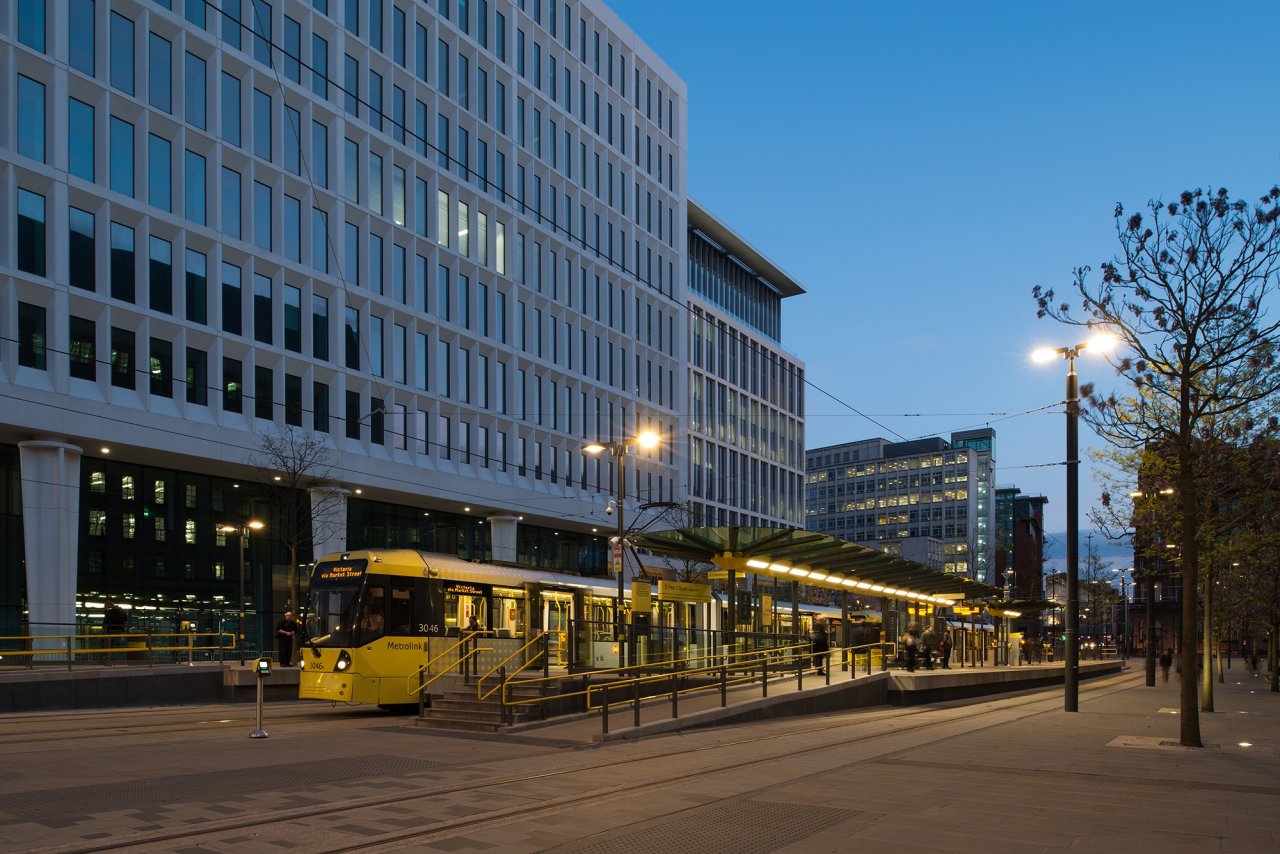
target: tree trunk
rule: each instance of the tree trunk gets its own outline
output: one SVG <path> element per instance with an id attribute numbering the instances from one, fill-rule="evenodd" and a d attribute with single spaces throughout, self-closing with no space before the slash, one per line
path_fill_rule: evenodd
<path id="1" fill-rule="evenodd" d="M 1198 552 L 1198 501 L 1191 436 L 1190 379 L 1185 376 L 1181 384 L 1180 407 L 1180 425 L 1178 441 L 1178 497 L 1181 502 L 1181 532 L 1182 616 L 1180 662 L 1182 673 L 1180 684 L 1180 745 L 1190 747 L 1202 747 L 1199 722 L 1198 693 L 1196 679 Z"/>
<path id="2" fill-rule="evenodd" d="M 1207 573 L 1204 584 L 1204 600 L 1202 620 L 1202 665 L 1200 674 L 1201 688 L 1201 711 L 1208 712 L 1214 712 L 1213 666 L 1212 657 L 1212 599 L 1213 581 L 1211 573 Z"/>
<path id="3" fill-rule="evenodd" d="M 1270 673 L 1270 691 L 1275 692 L 1280 692 L 1280 661 L 1276 660 L 1280 658 L 1280 621 L 1275 621 L 1272 626 L 1268 643 L 1268 662 Z"/>

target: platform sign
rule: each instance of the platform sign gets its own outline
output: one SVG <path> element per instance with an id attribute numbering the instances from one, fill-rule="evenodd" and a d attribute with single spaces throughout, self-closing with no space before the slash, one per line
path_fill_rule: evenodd
<path id="1" fill-rule="evenodd" d="M 659 580 L 658 585 L 658 599 L 664 601 L 674 601 L 700 603 L 711 603 L 711 588 L 709 584 L 705 584 Z"/>
<path id="2" fill-rule="evenodd" d="M 729 570 L 711 570 L 706 573 L 707 580 L 727 580 L 729 575 Z"/>
<path id="3" fill-rule="evenodd" d="M 648 613 L 651 609 L 652 605 L 652 589 L 649 582 L 644 580 L 633 580 L 631 587 L 631 607 L 633 613 L 638 612 Z"/>

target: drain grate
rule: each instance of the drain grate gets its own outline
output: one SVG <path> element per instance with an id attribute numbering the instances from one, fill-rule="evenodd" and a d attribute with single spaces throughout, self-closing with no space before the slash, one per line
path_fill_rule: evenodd
<path id="1" fill-rule="evenodd" d="M 685 812 L 676 818 L 633 831 L 571 843 L 550 850 L 559 854 L 633 854 L 637 851 L 697 851 L 703 854 L 766 854 L 858 815 L 858 811 L 812 805 L 801 805 L 767 801 L 745 800 Z"/>
<path id="2" fill-rule="evenodd" d="M 130 810 L 146 811 L 165 805 L 186 802 L 221 802 L 246 795 L 384 776 L 399 776 L 451 767 L 443 763 L 375 754 L 228 770 L 46 790 L 18 792 L 0 796 L 0 811 L 21 819 L 31 820 L 56 819 L 59 825 L 69 824 L 96 813 Z"/>

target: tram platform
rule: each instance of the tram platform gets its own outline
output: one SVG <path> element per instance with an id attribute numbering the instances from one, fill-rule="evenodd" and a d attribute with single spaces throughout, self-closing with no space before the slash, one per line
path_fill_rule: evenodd
<path id="1" fill-rule="evenodd" d="M 251 666 L 253 659 L 248 659 L 243 666 L 238 661 L 151 665 L 125 662 L 110 665 L 78 664 L 69 670 L 66 666 L 0 667 L 0 713 L 183 705 L 207 703 L 252 702 L 256 699 L 256 675 Z M 272 701 L 298 699 L 299 668 L 273 667 L 271 674 L 265 678 L 264 699 Z"/>
<path id="2" fill-rule="evenodd" d="M 1061 662 L 1037 665 L 920 669 L 913 672 L 894 670 L 855 674 L 833 667 L 829 681 L 809 670 L 800 681 L 793 674 L 770 680 L 766 696 L 759 683 L 729 689 L 723 706 L 719 691 L 706 691 L 678 696 L 674 716 L 670 696 L 654 696 L 640 702 L 638 716 L 633 702 L 612 704 L 607 731 L 599 710 L 503 728 L 502 733 L 535 733 L 540 737 L 573 742 L 600 742 L 625 740 L 705 727 L 886 705 L 909 706 L 1026 690 L 1064 683 L 1065 668 Z M 1117 661 L 1080 662 L 1080 680 L 1123 672 L 1127 662 Z"/>

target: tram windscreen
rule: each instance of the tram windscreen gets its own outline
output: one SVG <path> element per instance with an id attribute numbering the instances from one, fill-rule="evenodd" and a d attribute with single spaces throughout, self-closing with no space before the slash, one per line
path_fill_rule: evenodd
<path id="1" fill-rule="evenodd" d="M 365 580 L 367 561 L 362 560 L 336 562 L 332 561 L 318 564 L 311 579 L 306 624 L 307 635 L 313 644 L 320 646 L 349 646 L 351 638 L 351 631 L 357 620 L 357 608 Z"/>

